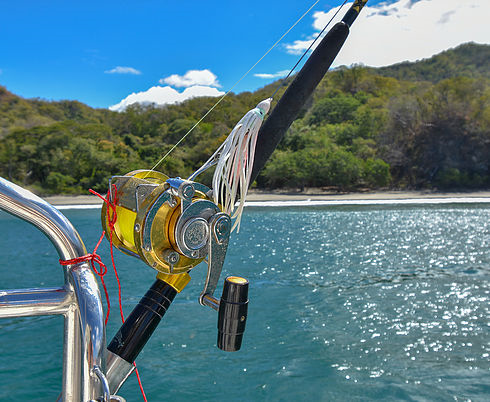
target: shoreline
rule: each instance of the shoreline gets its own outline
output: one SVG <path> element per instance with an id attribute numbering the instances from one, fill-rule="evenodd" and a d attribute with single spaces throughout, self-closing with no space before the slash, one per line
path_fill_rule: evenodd
<path id="1" fill-rule="evenodd" d="M 490 191 L 458 192 L 413 191 L 372 191 L 347 193 L 327 192 L 316 189 L 308 189 L 304 192 L 282 191 L 271 191 L 253 190 L 249 191 L 247 198 L 247 202 L 253 203 L 258 202 L 276 202 L 287 201 L 291 202 L 342 201 L 362 201 L 366 202 L 373 201 L 390 200 L 394 201 L 399 200 L 447 199 L 469 199 L 474 198 L 480 200 L 487 199 L 490 204 Z M 59 195 L 55 196 L 41 197 L 49 203 L 56 206 L 87 205 L 95 206 L 103 203 L 97 196 L 91 195 L 81 195 L 73 196 Z"/>

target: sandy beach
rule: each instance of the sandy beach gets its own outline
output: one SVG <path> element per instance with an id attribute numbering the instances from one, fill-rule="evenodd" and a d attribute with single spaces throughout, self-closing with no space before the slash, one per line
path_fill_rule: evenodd
<path id="1" fill-rule="evenodd" d="M 480 199 L 484 198 L 488 198 L 490 203 L 490 191 L 464 192 L 445 192 L 423 191 L 373 191 L 344 193 L 330 192 L 325 192 L 318 189 L 308 189 L 304 192 L 282 191 L 273 191 L 251 190 L 248 195 L 247 201 L 252 202 L 277 201 L 320 201 L 379 200 L 404 200 L 419 199 L 476 198 Z M 56 206 L 65 205 L 97 205 L 103 203 L 97 196 L 89 195 L 67 196 L 62 195 L 58 196 L 42 197 L 48 202 Z"/>

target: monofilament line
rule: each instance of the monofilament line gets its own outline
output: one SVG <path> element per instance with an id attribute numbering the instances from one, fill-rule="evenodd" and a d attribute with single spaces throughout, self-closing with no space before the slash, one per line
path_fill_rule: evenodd
<path id="1" fill-rule="evenodd" d="M 233 86 L 201 117 L 188 131 L 159 161 L 155 164 L 145 176 L 146 177 L 150 172 L 155 170 L 165 159 L 170 153 L 174 151 L 176 147 L 180 145 L 189 134 L 210 114 L 232 90 L 243 80 L 258 63 L 272 51 L 291 30 L 313 9 L 320 0 L 316 0 L 302 16 L 280 37 L 267 51 Z"/>

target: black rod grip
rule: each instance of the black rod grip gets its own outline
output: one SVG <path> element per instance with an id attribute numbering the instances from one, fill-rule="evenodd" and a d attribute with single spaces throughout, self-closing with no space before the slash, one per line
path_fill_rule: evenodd
<path id="1" fill-rule="evenodd" d="M 303 67 L 298 73 L 264 123 L 259 132 L 256 145 L 256 150 L 250 184 L 254 181 L 296 117 L 330 67 L 346 39 L 349 33 L 349 28 L 344 22 L 340 22 L 335 25 L 331 29 L 313 52 Z"/>
<path id="2" fill-rule="evenodd" d="M 236 351 L 240 349 L 246 324 L 248 305 L 248 293 L 249 281 L 243 278 L 234 276 L 225 278 L 223 292 L 221 298 L 218 313 L 218 335 L 217 344 L 220 349 L 226 351 Z"/>
<path id="3" fill-rule="evenodd" d="M 172 302 L 177 292 L 172 286 L 161 280 L 157 279 L 136 306 L 121 327 L 107 348 L 112 352 L 128 362 L 132 364 L 156 328 Z"/>

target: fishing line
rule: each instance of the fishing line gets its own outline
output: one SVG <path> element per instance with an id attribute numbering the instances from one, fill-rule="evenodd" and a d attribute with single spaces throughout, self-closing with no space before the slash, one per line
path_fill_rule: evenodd
<path id="1" fill-rule="evenodd" d="M 233 129 L 226 139 L 204 165 L 191 175 L 190 181 L 199 174 L 210 167 L 216 165 L 212 180 L 213 198 L 215 203 L 221 205 L 222 212 L 228 214 L 234 222 L 231 231 L 235 229 L 239 231 L 240 223 L 247 194 L 251 182 L 256 146 L 259 132 L 265 117 L 269 110 L 273 98 L 279 89 L 327 28 L 348 0 L 344 0 L 343 4 L 339 7 L 330 20 L 312 42 L 288 74 L 285 81 L 281 81 L 271 97 L 263 100 L 253 109 L 246 113 Z"/>
<path id="2" fill-rule="evenodd" d="M 155 170 L 166 158 L 170 153 L 174 151 L 177 146 L 181 144 L 188 135 L 203 121 L 205 117 L 211 113 L 232 90 L 248 75 L 253 68 L 276 47 L 279 43 L 300 21 L 318 4 L 320 0 L 316 0 L 302 16 L 280 37 L 267 51 L 237 82 L 204 114 L 199 121 L 195 123 L 181 139 L 174 145 L 172 147 L 146 174 L 143 178 L 147 177 L 149 173 Z"/>
<path id="3" fill-rule="evenodd" d="M 316 37 L 302 55 L 301 57 L 292 68 L 287 75 L 280 83 L 270 98 L 274 98 L 274 97 L 278 91 L 280 89 L 290 76 L 302 60 L 311 49 L 314 44 L 322 35 L 326 29 L 337 15 L 344 6 L 348 0 L 345 0 L 335 13 L 322 30 Z"/>

